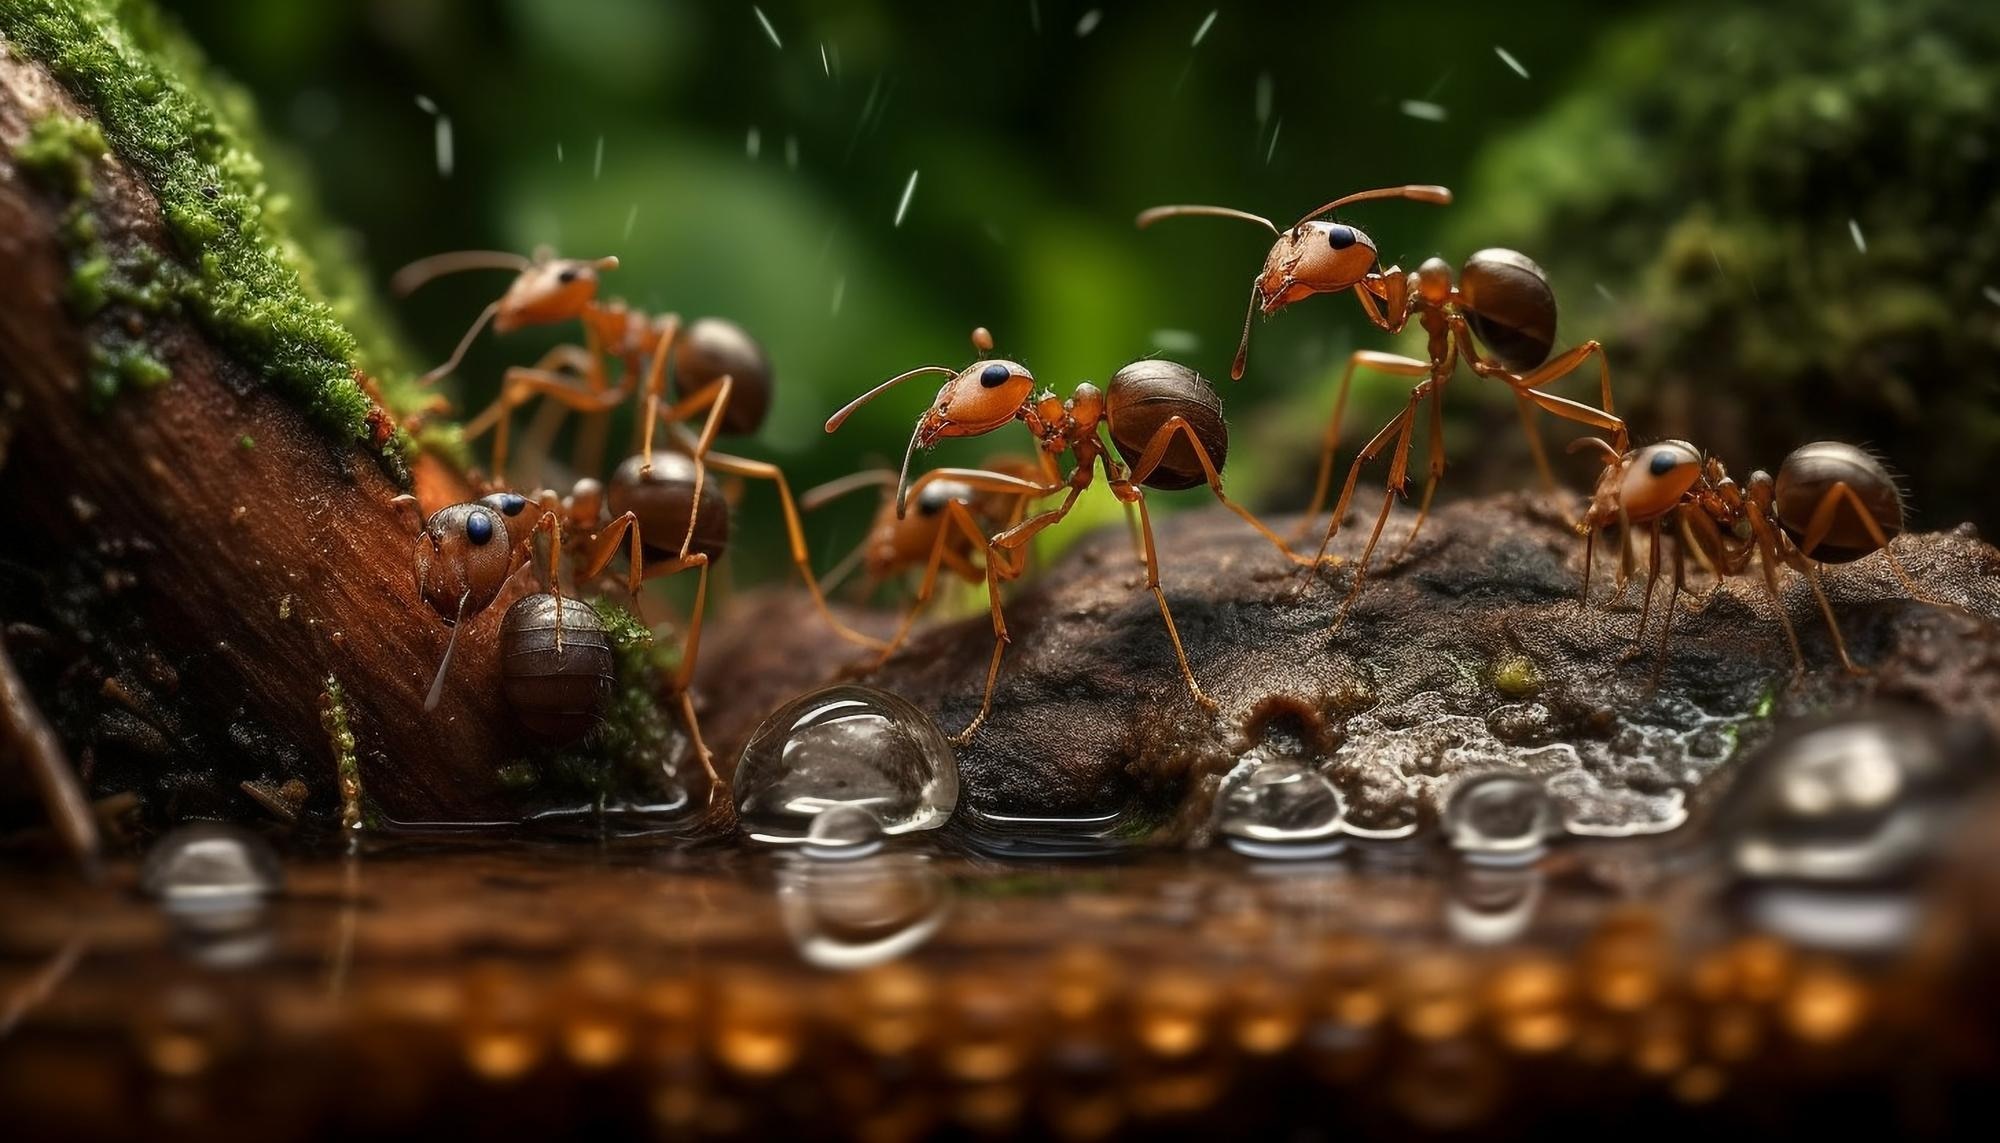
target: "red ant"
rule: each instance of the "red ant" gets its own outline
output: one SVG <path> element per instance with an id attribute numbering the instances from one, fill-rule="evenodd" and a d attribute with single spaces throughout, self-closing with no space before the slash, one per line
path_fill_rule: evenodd
<path id="1" fill-rule="evenodd" d="M 988 715 L 1008 635 L 1001 606 L 1000 582 L 1018 577 L 1024 568 L 1023 549 L 1035 535 L 1066 517 L 1101 466 L 1113 496 L 1137 509 L 1149 589 L 1156 599 L 1186 685 L 1197 703 L 1213 711 L 1219 705 L 1197 684 L 1159 580 L 1159 561 L 1143 489 L 1183 490 L 1206 482 L 1217 498 L 1294 561 L 1300 561 L 1279 536 L 1225 494 L 1220 478 L 1228 442 L 1219 399 L 1204 379 L 1187 367 L 1159 359 L 1139 360 L 1117 371 L 1103 390 L 1088 382 L 1079 383 L 1066 402 L 1051 392 L 1036 396 L 1034 378 L 1024 366 L 1011 360 L 984 358 L 961 370 L 931 364 L 898 374 L 855 399 L 828 419 L 826 430 L 833 433 L 858 408 L 908 378 L 938 372 L 950 378 L 918 421 L 906 453 L 896 495 L 897 515 L 906 513 L 910 459 L 918 448 L 930 448 L 941 438 L 980 436 L 1021 420 L 1037 440 L 1040 481 L 976 469 L 938 469 L 932 478 L 958 481 L 972 490 L 1035 499 L 1068 490 L 1062 503 L 990 536 L 981 533 L 968 514 L 953 514 L 952 521 L 971 543 L 986 547 L 984 572 L 996 640 L 979 713 L 953 740 L 967 743 Z M 973 332 L 974 349 L 987 354 L 994 344 L 983 327 Z M 1067 451 L 1075 460 L 1069 476 L 1062 479 L 1055 459 Z M 1108 428 L 1111 445 L 1100 435 Z"/>
<path id="2" fill-rule="evenodd" d="M 1663 530 L 1674 543 L 1673 575 L 1659 649 L 1664 656 L 1689 548 L 1718 578 L 1743 573 L 1756 556 L 1767 588 L 1776 603 L 1797 670 L 1804 671 L 1804 661 L 1795 630 L 1782 605 L 1777 573 L 1782 564 L 1800 573 L 1815 597 L 1843 667 L 1857 673 L 1819 578 L 1818 564 L 1849 562 L 1880 550 L 1913 598 L 1926 599 L 1889 548 L 1889 541 L 1903 529 L 1904 513 L 1900 489 L 1880 462 L 1863 450 L 1838 442 L 1815 442 L 1793 451 L 1774 477 L 1760 470 L 1739 487 L 1716 458 L 1706 458 L 1686 441 L 1671 440 L 1620 453 L 1600 438 L 1584 437 L 1573 446 L 1598 449 L 1606 465 L 1578 530 L 1587 537 L 1583 594 L 1587 603 L 1595 533 L 1612 525 L 1644 527 L 1649 539 L 1648 573 L 1637 641 L 1644 639 L 1654 584 L 1660 572 L 1660 541 Z M 1622 595 L 1626 570 L 1621 556 L 1618 584 Z"/>
<path id="3" fill-rule="evenodd" d="M 502 297 L 485 308 L 445 363 L 425 376 L 433 381 L 454 369 L 472 340 L 489 321 L 501 333 L 527 325 L 579 320 L 586 344 L 555 347 L 531 368 L 509 368 L 499 397 L 465 426 L 468 440 L 496 429 L 493 466 L 497 476 L 505 467 L 509 413 L 537 396 L 592 414 L 609 413 L 625 400 L 642 372 L 645 403 L 636 477 L 643 480 L 661 455 L 651 448 L 656 422 L 675 430 L 693 465 L 692 505 L 675 556 L 684 561 L 693 553 L 710 498 L 704 494 L 708 468 L 739 477 L 772 481 L 779 494 L 792 556 L 821 613 L 842 638 L 874 649 L 880 642 L 840 624 L 827 606 L 812 570 L 804 533 L 788 483 L 777 465 L 712 451 L 717 435 L 754 433 L 769 412 L 775 379 L 767 354 L 755 339 L 733 323 L 709 317 L 683 327 L 677 315 L 651 317 L 617 300 L 602 303 L 597 297 L 600 271 L 618 267 L 616 257 L 587 260 L 558 259 L 543 251 L 532 259 L 497 251 L 468 251 L 433 256 L 408 265 L 394 278 L 395 289 L 405 294 L 437 276 L 472 269 L 512 269 L 518 274 Z M 678 401 L 660 407 L 670 355 Z M 607 356 L 622 359 L 624 368 L 618 385 L 608 383 L 603 365 Z M 701 434 L 689 437 L 683 423 L 705 412 Z M 595 452 L 579 465 L 587 472 L 597 467 Z"/>
<path id="4" fill-rule="evenodd" d="M 1477 376 L 1498 379 L 1511 389 L 1545 486 L 1556 486 L 1533 419 L 1535 408 L 1612 433 L 1612 446 L 1622 452 L 1628 439 L 1624 422 L 1614 414 L 1607 362 L 1598 341 L 1588 341 L 1551 358 L 1556 326 L 1556 299 L 1543 271 L 1522 253 L 1498 248 L 1478 251 L 1468 258 L 1455 283 L 1449 263 L 1429 258 L 1413 273 L 1380 268 L 1376 244 L 1357 227 L 1319 217 L 1352 202 L 1396 198 L 1443 205 L 1451 203 L 1451 192 L 1440 186 L 1412 185 L 1369 190 L 1344 196 L 1314 210 L 1283 232 L 1265 217 L 1219 206 L 1176 205 L 1151 208 L 1137 216 L 1140 228 L 1164 218 L 1191 214 L 1252 220 L 1278 235 L 1256 280 L 1231 376 L 1240 379 L 1246 362 L 1251 318 L 1260 310 L 1267 316 L 1312 294 L 1352 290 L 1369 320 L 1387 333 L 1399 333 L 1414 315 L 1428 334 L 1427 360 L 1360 349 L 1349 356 L 1323 442 L 1315 491 L 1304 517 L 1309 524 L 1326 501 L 1349 385 L 1357 368 L 1424 379 L 1411 389 L 1408 405 L 1364 446 L 1351 467 L 1318 552 L 1321 560 L 1346 515 L 1362 466 L 1393 444 L 1385 499 L 1340 613 L 1343 617 L 1364 584 L 1368 565 L 1396 494 L 1404 491 L 1418 410 L 1429 399 L 1428 478 L 1405 550 L 1423 525 L 1445 465 L 1441 398 L 1461 356 Z M 1542 387 L 1574 371 L 1593 355 L 1599 359 L 1602 410 L 1543 392 Z"/>
<path id="5" fill-rule="evenodd" d="M 889 469 L 868 469 L 826 483 L 803 494 L 800 506 L 808 512 L 849 493 L 870 487 L 883 489 L 882 499 L 865 539 L 827 577 L 829 588 L 858 563 L 869 585 L 878 585 L 905 572 L 922 567 L 922 578 L 899 626 L 877 660 L 878 666 L 892 658 L 933 596 L 940 572 L 947 570 L 969 584 L 982 582 L 986 567 L 974 553 L 989 532 L 1008 529 L 1022 520 L 1029 498 L 1021 492 L 980 491 L 943 469 L 923 474 L 908 486 L 916 511 L 899 513 L 894 489 L 899 474 Z M 1040 464 L 1011 457 L 994 457 L 982 469 L 1031 481 L 1043 476 Z M 1020 575 L 1018 567 L 1002 578 Z M 1024 560 L 1026 548 L 1014 554 Z"/>

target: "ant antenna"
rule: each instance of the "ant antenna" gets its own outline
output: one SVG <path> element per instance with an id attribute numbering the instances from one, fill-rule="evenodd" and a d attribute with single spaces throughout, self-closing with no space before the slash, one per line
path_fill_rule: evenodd
<path id="1" fill-rule="evenodd" d="M 1567 446 L 1566 452 L 1573 454 L 1593 448 L 1597 450 L 1606 466 L 1616 465 L 1620 459 L 1620 453 L 1601 437 L 1586 435 L 1575 439 Z"/>
<path id="2" fill-rule="evenodd" d="M 449 358 L 442 364 L 421 376 L 418 384 L 428 386 L 452 372 L 460 362 L 475 338 L 496 315 L 500 302 L 496 301 L 487 305 L 464 335 Z"/>
<path id="3" fill-rule="evenodd" d="M 912 459 L 921 435 L 923 422 L 920 418 L 913 430 L 899 474 L 896 496 L 896 515 L 899 520 L 906 516 L 907 496 L 909 485 L 909 471 Z"/>
<path id="4" fill-rule="evenodd" d="M 1393 198 L 1406 199 L 1438 205 L 1449 205 L 1452 201 L 1452 192 L 1444 186 L 1413 184 L 1367 190 L 1346 195 L 1322 206 L 1303 216 L 1295 226 L 1303 224 L 1340 207 L 1355 202 Z"/>
<path id="5" fill-rule="evenodd" d="M 435 710 L 441 698 L 442 688 L 452 660 L 456 643 L 462 623 L 465 606 L 470 593 L 469 591 L 461 596 L 446 650 L 424 704 L 424 709 L 428 712 Z"/>
<path id="6" fill-rule="evenodd" d="M 1241 380 L 1246 367 L 1248 348 L 1252 325 L 1262 297 L 1259 282 L 1253 281 L 1252 290 L 1238 349 L 1232 363 L 1231 374 L 1232 380 Z"/>
<path id="7" fill-rule="evenodd" d="M 493 269 L 520 272 L 544 259 L 532 259 L 506 251 L 469 250 L 443 253 L 418 259 L 399 269 L 390 280 L 391 289 L 397 296 L 406 296 L 435 278 L 472 270 Z"/>
<path id="8" fill-rule="evenodd" d="M 1137 227 L 1143 229 L 1164 218 L 1183 216 L 1209 216 L 1233 218 L 1258 223 L 1276 234 L 1282 233 L 1268 218 L 1233 208 L 1209 205 L 1175 204 L 1151 208 L 1141 212 L 1136 219 Z"/>
<path id="9" fill-rule="evenodd" d="M 825 424 L 825 432 L 834 433 L 854 411 L 897 384 L 910 378 L 928 373 L 941 373 L 955 377 L 958 371 L 942 366 L 929 365 L 916 368 L 897 375 L 878 385 L 855 399 L 831 416 Z"/>

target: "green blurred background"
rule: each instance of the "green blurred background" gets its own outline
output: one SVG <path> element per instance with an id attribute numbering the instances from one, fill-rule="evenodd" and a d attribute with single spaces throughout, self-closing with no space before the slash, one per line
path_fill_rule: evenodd
<path id="1" fill-rule="evenodd" d="M 777 364 L 780 401 L 760 438 L 726 447 L 783 464 L 798 489 L 898 454 L 933 384 L 914 384 L 826 438 L 819 423 L 850 395 L 910 365 L 966 363 L 976 323 L 1059 391 L 1160 350 L 1218 380 L 1234 429 L 1229 479 L 1252 503 L 1279 512 L 1302 507 L 1335 376 L 1352 348 L 1390 348 L 1346 296 L 1306 301 L 1256 330 L 1247 379 L 1225 380 L 1246 295 L 1269 239 L 1243 223 L 1191 219 L 1140 234 L 1132 215 L 1160 201 L 1224 202 L 1287 221 L 1323 200 L 1370 185 L 1440 181 L 1459 192 L 1457 205 L 1371 204 L 1348 214 L 1406 269 L 1436 252 L 1455 262 L 1482 245 L 1517 246 L 1548 267 L 1563 305 L 1562 341 L 1599 337 L 1610 347 L 1617 396 L 1639 439 L 1687 435 L 1743 474 L 1818 436 L 1873 444 L 1910 476 L 1920 526 L 1997 522 L 1983 473 L 2000 430 L 1993 379 L 2000 334 L 2000 18 L 1996 4 L 1801 2 L 1742 13 L 1722 6 L 1532 3 L 1443 6 L 1162 3 L 763 3 L 762 14 L 735 0 L 291 0 L 287 3 L 175 0 L 170 5 L 216 62 L 257 94 L 268 131 L 298 147 L 333 217 L 352 227 L 379 282 L 404 261 L 446 249 L 494 247 L 622 257 L 607 289 L 649 309 L 731 316 L 764 340 Z M 1533 483 L 1510 401 L 1464 372 L 1450 395 L 1451 498 Z M 468 273 L 394 305 L 417 354 L 440 360 L 506 276 Z M 483 338 L 452 384 L 467 409 L 491 393 L 504 366 L 533 360 L 557 330 Z M 1405 399 L 1394 381 L 1363 380 L 1342 459 Z M 822 568 L 859 537 L 863 503 L 809 521 Z M 778 552 L 775 505 L 754 490 L 739 545 Z M 968 463 L 1028 441 L 1021 431 L 944 447 L 932 463 Z M 422 96 L 451 121 L 453 167 L 442 175 Z M 896 208 L 913 171 L 918 180 L 900 227 Z M 1585 399 L 1593 385 L 1581 377 L 1558 390 Z M 1569 478 L 1581 489 L 1591 466 L 1573 458 Z"/>

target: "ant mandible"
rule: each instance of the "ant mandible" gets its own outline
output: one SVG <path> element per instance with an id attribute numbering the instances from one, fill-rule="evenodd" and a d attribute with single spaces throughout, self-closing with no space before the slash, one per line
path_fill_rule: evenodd
<path id="1" fill-rule="evenodd" d="M 1394 266 L 1381 270 L 1375 244 L 1360 228 L 1320 217 L 1352 202 L 1395 198 L 1449 205 L 1451 192 L 1442 186 L 1410 185 L 1360 191 L 1322 205 L 1282 232 L 1269 219 L 1232 208 L 1198 205 L 1166 205 L 1141 212 L 1136 222 L 1142 228 L 1164 218 L 1193 214 L 1237 218 L 1261 224 L 1278 236 L 1252 286 L 1251 302 L 1231 376 L 1240 379 L 1245 367 L 1251 320 L 1260 309 L 1267 316 L 1312 294 L 1352 290 L 1369 320 L 1385 332 L 1398 333 L 1414 315 L 1428 334 L 1427 360 L 1367 350 L 1350 354 L 1323 441 L 1315 490 L 1301 526 L 1308 526 L 1326 501 L 1349 386 L 1357 369 L 1424 379 L 1411 389 L 1408 404 L 1364 446 L 1351 467 L 1314 563 L 1320 562 L 1347 512 L 1362 466 L 1393 444 L 1385 499 L 1340 615 L 1359 594 L 1395 495 L 1405 488 L 1417 413 L 1430 400 L 1427 482 L 1405 549 L 1421 529 L 1445 467 L 1441 400 L 1460 355 L 1477 376 L 1498 379 L 1512 390 L 1543 484 L 1556 486 L 1533 419 L 1535 409 L 1610 432 L 1614 448 L 1624 451 L 1628 438 L 1624 422 L 1614 414 L 1608 367 L 1600 344 L 1593 339 L 1553 357 L 1557 301 L 1541 268 L 1519 252 L 1491 247 L 1471 255 L 1455 279 L 1448 263 L 1433 257 L 1409 274 Z M 1602 409 L 1543 392 L 1542 387 L 1576 370 L 1593 355 L 1599 362 Z"/>
<path id="2" fill-rule="evenodd" d="M 1670 440 L 1620 453 L 1598 437 L 1584 437 L 1571 446 L 1597 449 L 1606 464 L 1578 530 L 1586 536 L 1583 598 L 1587 604 L 1596 533 L 1616 524 L 1625 535 L 1631 527 L 1643 527 L 1650 540 L 1647 581 L 1636 644 L 1643 642 L 1661 559 L 1660 546 L 1663 531 L 1674 546 L 1672 577 L 1659 654 L 1665 653 L 1689 549 L 1720 578 L 1745 572 L 1754 556 L 1777 609 L 1798 672 L 1805 670 L 1801 647 L 1779 591 L 1779 567 L 1790 567 L 1806 581 L 1823 616 L 1842 666 L 1857 674 L 1819 576 L 1819 564 L 1850 562 L 1880 550 L 1912 598 L 1926 599 L 1889 548 L 1890 540 L 1903 530 L 1904 510 L 1900 488 L 1882 464 L 1867 452 L 1842 442 L 1822 441 L 1803 446 L 1786 457 L 1775 478 L 1759 469 L 1740 487 L 1716 457 L 1705 457 L 1688 441 Z M 1622 595 L 1626 570 L 1621 552 L 1619 584 Z"/>
<path id="3" fill-rule="evenodd" d="M 977 469 L 938 468 L 932 478 L 958 481 L 974 491 L 1019 495 L 1028 501 L 1068 490 L 1061 504 L 992 535 L 980 535 L 965 515 L 952 517 L 971 542 L 986 546 L 985 574 L 995 639 L 980 710 L 953 741 L 967 743 L 988 716 L 1008 634 L 1001 605 L 1000 582 L 1018 577 L 1024 566 L 1023 549 L 1036 534 L 1067 517 L 1102 465 L 1106 484 L 1121 502 L 1137 507 L 1149 591 L 1154 595 L 1186 685 L 1198 704 L 1213 711 L 1219 706 L 1197 683 L 1159 580 L 1159 558 L 1143 489 L 1175 490 L 1206 483 L 1221 502 L 1242 517 L 1290 559 L 1300 560 L 1271 529 L 1224 493 L 1220 472 L 1227 453 L 1227 430 L 1216 393 L 1193 369 L 1160 359 L 1139 360 L 1117 371 L 1103 390 L 1088 382 L 1079 383 L 1066 402 L 1051 392 L 1035 395 L 1035 378 L 1017 361 L 984 357 L 961 370 L 931 364 L 898 374 L 855 399 L 828 419 L 826 430 L 833 433 L 858 408 L 908 378 L 938 372 L 950 378 L 918 421 L 906 453 L 896 495 L 898 516 L 907 511 L 910 457 L 944 438 L 980 436 L 1021 420 L 1037 440 L 1041 481 Z M 992 336 L 981 327 L 971 337 L 978 353 L 991 352 Z M 1062 478 L 1056 458 L 1067 451 L 1075 460 L 1069 477 Z M 1101 434 L 1106 428 L 1122 462 L 1114 457 Z"/>

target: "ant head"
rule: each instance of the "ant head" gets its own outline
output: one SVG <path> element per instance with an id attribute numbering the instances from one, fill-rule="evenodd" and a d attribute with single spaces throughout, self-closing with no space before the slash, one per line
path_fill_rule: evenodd
<path id="1" fill-rule="evenodd" d="M 1269 254 L 1257 281 L 1258 306 L 1266 316 L 1310 295 L 1347 290 L 1363 280 L 1377 265 L 1376 245 L 1362 230 L 1344 223 L 1322 220 L 1304 221 L 1280 235 Z"/>
<path id="2" fill-rule="evenodd" d="M 556 323 L 577 317 L 596 296 L 600 271 L 618 268 L 618 258 L 607 257 L 597 260 L 551 259 L 534 263 L 523 270 L 496 304 L 494 323 L 496 331 L 504 333 L 529 325 Z"/>
<path id="3" fill-rule="evenodd" d="M 415 569 L 421 595 L 441 616 L 452 619 L 481 610 L 496 597 L 513 568 L 508 518 L 490 497 L 478 502 L 455 504 L 439 510 L 428 519 L 415 541 Z"/>
<path id="4" fill-rule="evenodd" d="M 1647 523 L 1674 509 L 1703 475 L 1704 465 L 1700 451 L 1686 441 L 1666 440 L 1626 453 L 1608 466 L 1600 479 L 1585 522 L 1593 528 L 1602 528 L 1621 521 Z"/>
<path id="5" fill-rule="evenodd" d="M 1002 359 L 983 359 L 954 375 L 940 390 L 934 404 L 921 416 L 917 431 L 917 447 L 929 448 L 940 438 L 978 436 L 1012 423 L 1034 389 L 1034 377 L 1019 363 Z"/>
<path id="6" fill-rule="evenodd" d="M 503 491 L 494 493 L 480 499 L 477 503 L 497 513 L 505 532 L 505 542 L 510 550 L 526 543 L 535 531 L 541 515 L 533 501 L 516 493 Z"/>

